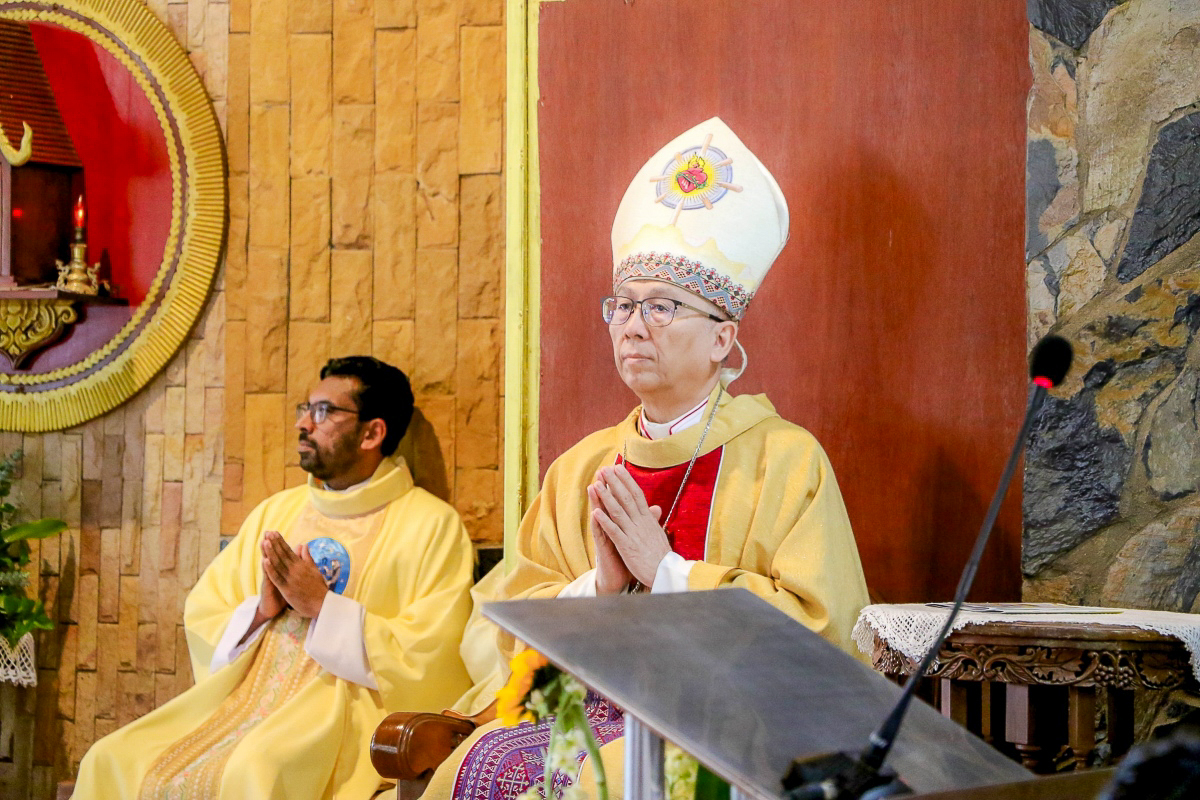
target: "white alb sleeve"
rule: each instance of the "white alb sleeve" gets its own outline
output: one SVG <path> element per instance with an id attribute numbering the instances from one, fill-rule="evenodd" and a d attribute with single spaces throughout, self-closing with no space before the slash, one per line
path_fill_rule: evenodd
<path id="1" fill-rule="evenodd" d="M 660 562 L 656 571 L 654 583 L 651 592 L 657 594 L 674 593 L 688 591 L 690 571 L 696 562 L 685 559 L 677 553 L 672 551 L 665 555 Z"/>
<path id="2" fill-rule="evenodd" d="M 365 609 L 361 604 L 354 600 L 329 591 L 325 598 L 318 616 L 311 621 L 306 637 L 305 650 L 321 667 L 338 677 L 374 690 L 379 688 L 368 661 L 364 635 Z"/>
<path id="3" fill-rule="evenodd" d="M 596 570 L 594 568 L 585 572 L 561 590 L 558 597 L 593 597 L 597 596 L 596 585 Z"/>
<path id="4" fill-rule="evenodd" d="M 243 601 L 234 611 L 214 651 L 210 664 L 210 672 L 214 673 L 234 660 L 253 645 L 261 636 L 268 623 L 262 623 L 245 642 L 239 643 L 253 623 L 259 602 L 259 595 L 254 595 Z"/>

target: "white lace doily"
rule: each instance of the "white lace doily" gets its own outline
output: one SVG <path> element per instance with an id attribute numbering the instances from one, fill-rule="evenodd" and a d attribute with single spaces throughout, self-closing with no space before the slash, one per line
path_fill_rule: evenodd
<path id="1" fill-rule="evenodd" d="M 1200 682 L 1200 614 L 1126 609 L 1107 609 L 1108 613 L 1079 614 L 1075 613 L 1023 613 L 963 611 L 954 622 L 952 630 L 958 630 L 967 625 L 1000 622 L 1034 622 L 1073 625 L 1099 624 L 1131 627 L 1153 631 L 1178 638 L 1188 649 L 1194 675 Z M 869 605 L 861 613 L 853 630 L 853 638 L 862 652 L 870 656 L 875 635 L 910 659 L 919 662 L 932 646 L 949 613 L 949 608 L 934 608 L 921 604 Z"/>
<path id="2" fill-rule="evenodd" d="M 0 682 L 7 682 L 25 686 L 36 686 L 37 676 L 34 647 L 34 640 L 32 634 L 26 633 L 18 642 L 15 648 L 11 648 L 6 637 L 0 636 Z"/>

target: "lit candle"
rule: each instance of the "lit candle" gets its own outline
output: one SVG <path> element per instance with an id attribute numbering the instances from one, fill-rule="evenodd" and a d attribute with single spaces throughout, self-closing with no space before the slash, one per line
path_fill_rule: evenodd
<path id="1" fill-rule="evenodd" d="M 74 207 L 73 216 L 76 230 L 80 231 L 84 228 L 85 212 L 83 197 L 84 196 L 80 195 Z"/>

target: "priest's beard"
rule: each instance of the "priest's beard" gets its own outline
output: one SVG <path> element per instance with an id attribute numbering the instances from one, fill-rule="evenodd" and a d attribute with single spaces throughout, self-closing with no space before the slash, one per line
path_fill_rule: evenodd
<path id="1" fill-rule="evenodd" d="M 308 444 L 310 449 L 300 449 L 299 454 L 299 466 L 319 481 L 327 482 L 351 470 L 355 464 L 358 451 L 356 430 L 337 437 L 324 446 L 301 430 L 298 440 Z"/>

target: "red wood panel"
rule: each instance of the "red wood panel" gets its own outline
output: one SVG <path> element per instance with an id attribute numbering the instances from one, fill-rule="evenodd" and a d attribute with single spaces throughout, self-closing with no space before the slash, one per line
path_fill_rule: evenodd
<path id="1" fill-rule="evenodd" d="M 663 143 L 714 114 L 722 117 L 775 174 L 791 207 L 791 239 L 747 314 L 740 333 L 751 359 L 736 393 L 765 391 L 783 415 L 815 432 L 831 456 L 849 509 L 872 591 L 888 601 L 942 599 L 951 594 L 1019 423 L 1025 396 L 1024 164 L 1027 27 L 1023 0 L 944 0 L 916 3 L 808 0 L 653 0 L 569 0 L 541 5 L 539 135 L 542 201 L 542 349 L 540 455 L 542 467 L 586 433 L 618 420 L 637 402 L 616 375 L 598 305 L 611 286 L 610 226 L 619 200 L 634 173 Z M 972 594 L 976 598 L 1015 599 L 1019 596 L 1020 506 L 1015 486 Z"/>

